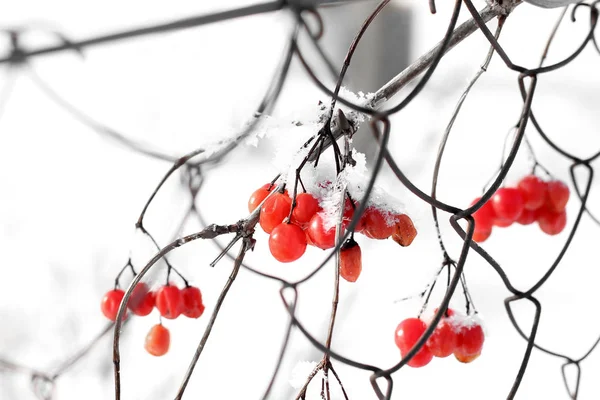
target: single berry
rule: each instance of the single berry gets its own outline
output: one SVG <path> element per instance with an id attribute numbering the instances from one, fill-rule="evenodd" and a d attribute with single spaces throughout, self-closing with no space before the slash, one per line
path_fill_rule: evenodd
<path id="1" fill-rule="evenodd" d="M 296 196 L 296 205 L 292 213 L 291 222 L 296 224 L 300 226 L 304 226 L 308 224 L 310 220 L 319 210 L 319 204 L 317 199 L 312 195 L 308 193 L 301 193 Z"/>
<path id="2" fill-rule="evenodd" d="M 266 233 L 270 234 L 277 225 L 281 224 L 288 215 L 290 213 L 292 200 L 285 194 L 281 193 L 275 193 L 264 202 L 261 211 L 259 221 L 262 228 Z"/>
<path id="3" fill-rule="evenodd" d="M 455 357 L 459 362 L 464 363 L 469 363 L 473 361 L 478 358 L 481 354 L 482 353 L 478 353 L 473 355 L 468 356 L 458 353 L 454 353 Z"/>
<path id="4" fill-rule="evenodd" d="M 323 249 L 329 249 L 335 247 L 335 226 L 325 230 L 324 222 L 324 215 L 321 213 L 317 213 L 312 217 L 308 227 L 307 232 L 310 237 L 311 242 L 317 247 Z"/>
<path id="5" fill-rule="evenodd" d="M 117 316 L 119 308 L 125 294 L 123 290 L 118 289 L 114 289 L 106 293 L 103 298 L 101 302 L 101 310 L 105 317 L 112 321 L 116 321 Z M 126 313 L 124 313 L 122 318 L 124 319 L 126 317 Z"/>
<path id="6" fill-rule="evenodd" d="M 198 287 L 189 286 L 181 290 L 182 306 L 182 314 L 189 318 L 199 318 L 203 313 L 206 307 L 203 305 L 201 292 Z"/>
<path id="7" fill-rule="evenodd" d="M 141 316 L 145 316 L 151 313 L 152 309 L 154 308 L 155 302 L 154 293 L 149 290 L 148 286 L 145 283 L 141 282 L 136 285 L 131 294 L 128 304 L 128 308 L 136 315 Z"/>
<path id="8" fill-rule="evenodd" d="M 529 225 L 536 221 L 537 219 L 538 210 L 524 209 L 520 216 L 519 217 L 516 221 L 518 223 L 522 225 Z"/>
<path id="9" fill-rule="evenodd" d="M 567 185 L 560 181 L 548 181 L 547 184 L 547 193 L 545 203 L 546 208 L 557 213 L 561 212 L 565 209 L 569 199 L 570 195 L 570 191 Z"/>
<path id="10" fill-rule="evenodd" d="M 494 221 L 494 226 L 501 227 L 503 227 L 502 228 L 511 226 L 515 221 L 501 218 L 496 218 Z"/>
<path id="11" fill-rule="evenodd" d="M 426 324 L 422 320 L 415 318 L 408 318 L 401 322 L 397 327 L 395 333 L 395 342 L 401 353 L 401 356 L 404 357 L 418 341 L 427 328 Z M 412 367 L 417 368 L 427 365 L 433 358 L 433 355 L 426 346 L 423 346 L 407 364 Z"/>
<path id="12" fill-rule="evenodd" d="M 481 353 L 484 341 L 484 333 L 481 325 L 475 323 L 465 326 L 456 327 L 457 337 L 457 344 L 454 352 L 460 356 L 469 357 Z"/>
<path id="13" fill-rule="evenodd" d="M 492 205 L 497 217 L 497 218 L 511 221 L 515 221 L 520 215 L 524 208 L 524 201 L 520 189 L 503 187 L 497 190 L 491 199 Z"/>
<path id="14" fill-rule="evenodd" d="M 492 227 L 488 230 L 484 230 L 483 228 L 478 228 L 477 225 L 476 225 L 472 238 L 474 242 L 480 243 L 484 242 L 486 240 L 490 237 L 492 232 Z"/>
<path id="15" fill-rule="evenodd" d="M 265 184 L 265 185 L 253 192 L 249 199 L 248 204 L 248 208 L 249 212 L 253 212 L 262 202 L 269 194 L 272 189 L 276 188 L 276 186 L 269 183 Z"/>
<path id="16" fill-rule="evenodd" d="M 397 221 L 394 227 L 394 233 L 392 234 L 392 238 L 395 242 L 404 247 L 409 246 L 417 235 L 417 231 L 411 219 L 408 215 L 404 214 L 399 214 L 396 219 Z"/>
<path id="17" fill-rule="evenodd" d="M 517 185 L 524 199 L 524 208 L 527 210 L 535 210 L 541 207 L 544 203 L 546 195 L 547 184 L 535 175 L 529 175 L 522 178 Z"/>
<path id="18" fill-rule="evenodd" d="M 368 237 L 381 240 L 386 239 L 394 233 L 395 229 L 396 220 L 389 212 L 381 210 L 372 206 L 366 209 L 362 217 L 364 220 L 364 228 L 363 233 Z"/>
<path id="19" fill-rule="evenodd" d="M 154 356 L 161 356 L 165 355 L 168 351 L 170 346 L 170 333 L 168 329 L 161 324 L 157 324 L 152 327 L 148 333 L 145 339 L 144 349 L 150 354 Z"/>
<path id="20" fill-rule="evenodd" d="M 281 223 L 272 230 L 269 239 L 269 248 L 274 258 L 281 262 L 285 263 L 294 261 L 300 258 L 305 252 L 307 245 L 306 235 L 300 227 L 294 224 Z"/>
<path id="21" fill-rule="evenodd" d="M 492 227 L 496 218 L 496 214 L 493 207 L 491 201 L 486 201 L 474 214 L 473 212 L 473 217 L 475 220 L 476 229 L 480 229 L 484 231 L 491 230 Z M 472 206 L 482 198 L 478 197 L 470 205 Z"/>
<path id="22" fill-rule="evenodd" d="M 362 270 L 362 262 L 361 249 L 358 243 L 352 239 L 348 239 L 341 248 L 340 253 L 340 276 L 349 282 L 355 282 L 358 278 Z"/>
<path id="23" fill-rule="evenodd" d="M 182 298 L 180 289 L 176 286 L 169 284 L 158 289 L 155 296 L 155 305 L 162 317 L 169 319 L 175 319 L 182 313 Z"/>
<path id="24" fill-rule="evenodd" d="M 426 345 L 430 352 L 436 357 L 443 358 L 447 357 L 453 353 L 456 347 L 457 341 L 457 335 L 451 323 L 444 318 L 438 323 L 438 325 L 426 343 Z"/>
<path id="25" fill-rule="evenodd" d="M 537 221 L 540 228 L 543 232 L 549 235 L 556 235 L 562 232 L 566 226 L 567 218 L 566 211 L 556 212 L 549 210 L 545 206 L 537 211 Z"/>

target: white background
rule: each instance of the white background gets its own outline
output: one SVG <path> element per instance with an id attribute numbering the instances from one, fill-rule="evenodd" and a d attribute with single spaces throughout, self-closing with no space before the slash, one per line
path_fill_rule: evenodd
<path id="1" fill-rule="evenodd" d="M 48 372 L 92 338 L 105 324 L 98 303 L 131 251 L 139 269 L 154 252 L 144 238 L 134 234 L 134 224 L 144 203 L 170 165 L 131 153 L 79 123 L 43 95 L 19 69 L 11 98 L 0 121 L 0 357 Z M 147 142 L 176 155 L 233 134 L 251 114 L 273 72 L 292 21 L 287 13 L 275 13 L 180 32 L 145 37 L 89 49 L 83 62 L 74 52 L 36 57 L 32 66 L 50 85 L 83 110 L 131 138 Z M 363 272 L 357 284 L 343 283 L 333 349 L 353 359 L 388 368 L 400 359 L 392 334 L 400 320 L 417 314 L 421 301 L 393 302 L 422 291 L 442 262 L 429 208 L 400 186 L 387 169 L 377 182 L 402 200 L 420 232 L 412 247 L 400 248 L 391 241 L 363 241 Z M 242 271 L 232 287 L 185 397 L 214 399 L 259 398 L 270 377 L 285 329 L 286 315 L 278 296 L 278 285 Z M 473 298 L 485 324 L 487 336 L 482 356 L 469 366 L 452 359 L 437 359 L 423 369 L 404 368 L 395 375 L 394 399 L 417 398 L 506 399 L 526 345 L 511 326 L 502 302 L 509 294 L 494 271 L 474 253 L 468 257 L 466 272 Z M 498 168 L 504 138 L 519 116 L 521 104 L 516 75 L 496 58 L 467 101 L 449 143 L 440 178 L 439 195 L 446 203 L 467 206 Z M 170 260 L 203 291 L 208 312 L 198 320 L 165 321 L 173 335 L 170 354 L 157 360 L 145 353 L 142 342 L 148 329 L 159 320 L 157 315 L 136 319 L 125 329 L 122 344 L 122 386 L 124 399 L 172 399 L 232 265 L 226 259 L 213 269 L 207 265 L 219 252 L 212 243 L 194 242 L 175 252 Z M 446 57 L 423 94 L 392 121 L 391 147 L 400 165 L 419 187 L 428 192 L 437 144 L 462 89 L 481 64 L 488 47 L 482 35 L 476 34 Z M 538 343 L 574 357 L 584 354 L 600 333 L 600 321 L 596 318 L 598 259 L 596 250 L 598 227 L 585 218 L 567 255 L 548 283 L 536 295 L 543 305 Z M 200 2 L 98 1 L 2 1 L 0 23 L 3 27 L 24 26 L 59 29 L 75 40 L 106 32 L 244 5 L 243 1 Z M 598 149 L 598 55 L 590 48 L 569 67 L 540 78 L 534 109 L 551 137 L 568 150 L 585 157 Z M 271 162 L 282 136 L 237 150 L 220 166 L 210 171 L 197 204 L 209 222 L 231 223 L 245 216 L 248 195 L 277 173 Z M 569 226 L 557 237 L 546 237 L 535 225 L 496 230 L 484 247 L 502 264 L 515 286 L 524 290 L 537 281 L 557 255 L 579 206 L 576 198 L 568 204 Z M 111 338 L 106 337 L 76 366 L 57 380 L 55 399 L 104 399 L 113 397 Z M 522 4 L 508 20 L 501 42 L 516 64 L 534 67 L 558 12 Z M 534 352 L 517 399 L 568 399 L 560 375 L 561 359 Z M 148 210 L 147 227 L 162 245 L 169 241 L 189 203 L 175 175 Z M 316 337 L 324 339 L 330 304 L 333 272 L 329 267 L 300 289 L 299 317 Z M 441 39 L 453 4 L 438 1 L 438 15 L 431 16 L 425 3 L 407 0 L 395 2 L 413 15 L 413 59 Z M 291 279 L 305 276 L 325 254 L 312 248 L 300 261 L 287 265 L 277 264 L 268 253 L 265 234 L 260 231 L 256 250 L 246 258 L 250 265 Z M 296 62 L 275 114 L 288 115 L 328 99 L 316 90 Z M 272 398 L 289 400 L 296 393 L 289 383 L 293 367 L 300 361 L 318 361 L 321 355 L 296 331 Z M 549 56 L 552 63 L 573 52 L 587 32 L 587 13 L 582 8 L 578 24 L 566 21 Z M 334 364 L 352 399 L 375 399 L 368 381 L 369 373 Z M 568 181 L 568 162 L 556 155 L 531 128 L 527 132 L 540 161 L 558 178 Z M 0 399 L 34 399 L 27 375 L 0 371 Z M 600 382 L 594 378 L 600 366 L 598 355 L 593 353 L 582 365 L 581 399 L 595 399 L 600 395 Z M 457 257 L 461 244 L 442 213 L 442 229 L 452 256 Z M 527 155 L 522 151 L 506 183 L 512 184 L 529 170 Z M 23 40 L 31 47 L 57 42 L 51 35 L 37 31 Z M 520 322 L 527 329 L 534 309 L 525 303 L 514 305 Z M 0 84 L 6 85 L 11 73 L 2 66 Z M 598 211 L 596 194 L 592 191 L 589 208 Z M 459 309 L 464 303 L 457 293 L 452 304 Z M 315 382 L 312 399 L 317 399 L 320 382 Z M 163 265 L 154 275 L 162 283 Z M 432 307 L 443 293 L 435 291 Z M 199 229 L 191 223 L 185 233 Z"/>

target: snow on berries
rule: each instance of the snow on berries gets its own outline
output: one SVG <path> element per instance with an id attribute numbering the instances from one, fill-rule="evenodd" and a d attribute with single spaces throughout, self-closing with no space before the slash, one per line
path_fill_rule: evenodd
<path id="1" fill-rule="evenodd" d="M 505 187 L 498 189 L 494 195 L 478 211 L 473 214 L 475 225 L 473 240 L 477 242 L 482 242 L 488 239 L 491 235 L 493 227 L 507 227 L 515 223 L 527 225 L 537 222 L 540 229 L 548 235 L 556 235 L 563 231 L 567 223 L 566 207 L 570 194 L 569 188 L 562 182 L 557 180 L 545 181 L 534 175 L 527 175 L 518 182 L 516 187 Z M 470 205 L 474 204 L 481 198 L 477 198 Z"/>
<path id="2" fill-rule="evenodd" d="M 196 319 L 202 316 L 205 309 L 200 288 L 188 285 L 182 289 L 171 283 L 160 287 L 155 291 L 151 291 L 147 284 L 140 282 L 132 290 L 127 307 L 135 316 L 148 316 L 155 307 L 161 317 L 168 319 L 175 319 L 182 315 L 188 318 Z M 170 345 L 170 334 L 168 329 L 161 324 L 157 324 L 152 327 L 146 337 L 144 347 L 149 354 L 156 356 L 161 356 L 167 353 Z M 105 317 L 112 321 L 116 321 L 118 310 L 125 294 L 123 290 L 116 288 L 107 292 L 101 300 L 101 310 Z"/>
<path id="3" fill-rule="evenodd" d="M 434 357 L 439 358 L 444 358 L 453 354 L 460 363 L 470 363 L 480 356 L 483 348 L 485 337 L 481 323 L 475 315 L 465 316 L 452 309 L 448 309 L 427 341 L 407 364 L 414 368 L 420 368 L 430 363 Z M 395 343 L 400 351 L 401 357 L 405 357 L 412 348 L 419 340 L 427 328 L 429 323 L 419 318 L 407 318 L 397 326 L 394 337 Z"/>
<path id="4" fill-rule="evenodd" d="M 318 189 L 313 193 L 306 192 L 298 193 L 294 201 L 288 191 L 268 192 L 269 188 L 277 186 L 267 183 L 253 193 L 248 202 L 249 210 L 255 210 L 262 202 L 259 218 L 259 224 L 263 231 L 269 234 L 268 246 L 272 255 L 278 262 L 287 263 L 300 259 L 309 245 L 324 250 L 335 248 L 335 224 L 340 213 L 339 199 L 336 203 L 335 197 L 341 198 L 340 192 L 331 181 L 325 180 L 317 184 Z M 379 203 L 375 202 L 367 206 L 357 223 L 350 237 L 340 249 L 340 275 L 349 282 L 355 282 L 360 274 L 362 267 L 361 248 L 354 238 L 354 233 L 361 233 L 368 238 L 378 240 L 391 238 L 401 246 L 405 247 L 410 245 L 418 233 L 411 219 L 408 215 L 390 210 L 389 205 L 385 207 L 379 198 Z M 342 229 L 347 230 L 359 205 L 358 201 L 351 197 L 349 189 L 344 195 L 344 209 L 342 213 Z"/>

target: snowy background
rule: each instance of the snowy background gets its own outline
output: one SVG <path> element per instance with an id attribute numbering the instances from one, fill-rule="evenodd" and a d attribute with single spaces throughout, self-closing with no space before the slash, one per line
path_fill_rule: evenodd
<path id="1" fill-rule="evenodd" d="M 134 231 L 134 224 L 145 201 L 170 165 L 130 152 L 81 124 L 41 93 L 24 70 L 8 70 L 6 65 L 0 67 L 0 92 L 14 79 L 12 94 L 0 120 L 0 358 L 49 372 L 106 326 L 98 304 L 131 251 L 135 265 L 141 267 L 154 252 L 148 241 Z M 33 59 L 32 65 L 39 75 L 73 104 L 133 139 L 144 141 L 175 156 L 234 134 L 252 114 L 280 57 L 292 20 L 289 14 L 281 12 L 172 33 L 145 37 L 91 48 L 83 59 L 68 52 Z M 412 247 L 400 248 L 392 241 L 363 241 L 363 273 L 356 284 L 343 283 L 333 349 L 353 359 L 380 366 L 391 366 L 400 359 L 392 338 L 397 323 L 418 313 L 421 301 L 394 302 L 422 291 L 442 262 L 429 208 L 400 186 L 386 168 L 377 183 L 401 200 L 420 232 Z M 278 295 L 279 285 L 242 270 L 233 286 L 189 386 L 186 397 L 215 399 L 260 398 L 274 366 L 288 319 Z M 494 271 L 473 252 L 465 265 L 471 293 L 486 327 L 486 342 L 481 357 L 470 365 L 459 364 L 454 358 L 436 359 L 423 369 L 404 368 L 395 375 L 394 399 L 420 398 L 505 399 L 516 374 L 526 345 L 509 323 L 502 300 L 509 295 Z M 467 206 L 498 168 L 505 136 L 519 116 L 521 105 L 516 76 L 496 58 L 468 99 L 454 129 L 443 164 L 438 195 L 449 204 Z M 158 314 L 136 319 L 125 328 L 121 343 L 123 399 L 172 399 L 231 267 L 227 259 L 211 269 L 207 264 L 220 252 L 213 243 L 197 241 L 174 252 L 170 260 L 202 290 L 208 312 L 198 320 L 165 321 L 172 334 L 171 352 L 159 359 L 145 353 L 142 342 L 148 329 L 158 321 Z M 421 188 L 428 191 L 438 142 L 460 93 L 483 60 L 488 48 L 482 34 L 475 34 L 448 55 L 421 96 L 392 120 L 391 150 L 406 174 Z M 537 341 L 547 348 L 576 357 L 583 355 L 600 334 L 600 319 L 593 317 L 598 299 L 597 227 L 585 217 L 572 245 L 557 271 L 536 295 L 544 307 Z M 27 26 L 64 31 L 72 39 L 244 5 L 245 1 L 198 2 L 106 1 L 101 2 L 1 0 L 0 26 Z M 584 157 L 600 149 L 598 55 L 589 48 L 571 66 L 540 78 L 534 109 L 551 137 L 564 148 Z M 197 203 L 208 222 L 231 223 L 246 215 L 247 196 L 277 173 L 273 160 L 291 140 L 281 132 L 252 146 L 242 146 L 209 172 Z M 483 246 L 500 262 L 520 290 L 534 284 L 554 260 L 567 235 L 567 230 L 554 238 L 542 234 L 535 225 L 497 230 Z M 113 398 L 112 337 L 105 337 L 86 357 L 57 380 L 55 400 Z M 501 42 L 515 63 L 535 67 L 558 12 L 522 4 L 508 20 Z M 410 17 L 410 61 L 441 39 L 453 5 L 438 1 L 438 15 L 432 16 L 423 2 L 407 0 L 392 3 Z M 162 245 L 169 243 L 190 200 L 175 175 L 161 191 L 148 212 L 146 226 Z M 298 316 L 316 337 L 324 339 L 330 307 L 333 273 L 328 268 L 300 288 Z M 560 374 L 561 360 L 534 351 L 517 398 L 568 399 Z M 307 114 L 319 100 L 326 101 L 295 62 L 273 117 L 285 122 Z M 271 398 L 290 399 L 296 395 L 292 383 L 303 380 L 305 361 L 318 362 L 321 355 L 296 330 Z M 268 253 L 265 234 L 259 231 L 257 247 L 246 259 L 249 265 L 291 279 L 302 277 L 322 259 L 324 252 L 311 248 L 301 260 L 288 265 L 278 264 Z M 584 11 L 579 24 L 565 23 L 549 56 L 556 62 L 572 52 L 588 30 Z M 0 399 L 35 400 L 27 374 L 13 373 L 0 367 Z M 367 373 L 334 363 L 351 399 L 374 399 Z M 539 160 L 557 177 L 568 182 L 568 163 L 556 155 L 533 130 L 528 133 Z M 592 354 L 582 365 L 581 399 L 599 398 L 600 382 L 593 377 L 600 368 L 600 355 Z M 329 12 L 328 50 L 339 65 L 351 37 L 331 37 L 346 20 Z M 457 258 L 461 244 L 442 213 L 442 228 L 451 255 Z M 55 37 L 37 30 L 23 40 L 31 48 L 57 42 Z M 521 153 L 507 183 L 513 183 L 530 170 L 526 153 Z M 514 306 L 521 325 L 528 329 L 534 309 L 522 302 Z M 597 194 L 593 189 L 589 206 L 599 213 Z M 574 198 L 568 205 L 568 216 L 574 216 L 579 205 Z M 310 399 L 318 399 L 319 381 L 315 381 Z M 9 41 L 0 43 L 0 54 L 9 53 Z M 369 74 L 350 68 L 350 78 Z M 462 298 L 457 294 L 451 305 L 462 308 Z M 184 234 L 200 228 L 196 223 L 189 223 Z M 368 11 L 353 21 L 352 33 Z M 350 87 L 354 90 L 372 91 L 377 87 Z M 443 293 L 435 291 L 432 308 Z M 378 59 L 363 64 L 376 69 Z M 152 275 L 162 277 L 163 265 Z"/>

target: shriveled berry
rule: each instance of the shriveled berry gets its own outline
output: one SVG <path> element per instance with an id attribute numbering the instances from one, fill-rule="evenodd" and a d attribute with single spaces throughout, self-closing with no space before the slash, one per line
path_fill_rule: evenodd
<path id="1" fill-rule="evenodd" d="M 176 286 L 169 284 L 158 289 L 155 296 L 155 304 L 162 317 L 169 319 L 174 319 L 181 315 L 182 309 L 182 301 L 181 290 Z"/>
<path id="2" fill-rule="evenodd" d="M 356 243 L 353 239 L 349 239 L 342 247 L 340 251 L 340 276 L 349 282 L 355 282 L 358 278 L 362 270 L 362 260 L 361 249 L 358 243 Z"/>
<path id="3" fill-rule="evenodd" d="M 154 293 L 149 290 L 148 286 L 145 283 L 141 282 L 136 285 L 131 294 L 128 304 L 128 308 L 136 315 L 141 316 L 145 316 L 151 313 L 152 309 L 154 308 L 155 302 Z"/>
<path id="4" fill-rule="evenodd" d="M 394 227 L 394 231 L 392 235 L 392 238 L 395 242 L 404 247 L 409 246 L 417 235 L 417 231 L 411 219 L 408 215 L 404 214 L 400 214 L 395 218 L 397 221 Z"/>
<path id="5" fill-rule="evenodd" d="M 198 318 L 204 313 L 205 307 L 202 300 L 202 296 L 200 291 L 198 287 L 189 286 L 181 290 L 182 304 L 182 314 L 189 318 Z"/>

